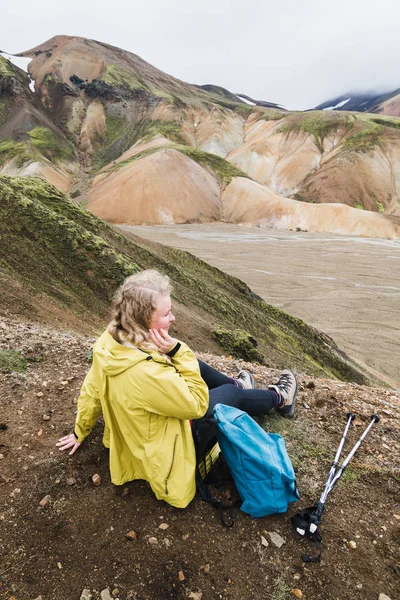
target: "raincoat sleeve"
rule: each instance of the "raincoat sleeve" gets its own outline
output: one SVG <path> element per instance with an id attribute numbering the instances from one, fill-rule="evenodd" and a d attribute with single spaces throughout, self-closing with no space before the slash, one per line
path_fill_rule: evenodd
<path id="1" fill-rule="evenodd" d="M 89 371 L 83 383 L 78 401 L 78 410 L 74 430 L 75 436 L 80 443 L 88 436 L 102 412 L 99 393 L 95 381 L 93 366 Z"/>
<path id="2" fill-rule="evenodd" d="M 182 343 L 179 349 L 172 357 L 172 365 L 168 364 L 155 376 L 151 374 L 150 370 L 144 374 L 146 381 L 143 387 L 147 392 L 143 398 L 145 410 L 165 416 L 170 416 L 185 420 L 201 418 L 206 413 L 209 401 L 208 388 L 201 376 L 198 361 L 194 354 L 186 344 Z"/>

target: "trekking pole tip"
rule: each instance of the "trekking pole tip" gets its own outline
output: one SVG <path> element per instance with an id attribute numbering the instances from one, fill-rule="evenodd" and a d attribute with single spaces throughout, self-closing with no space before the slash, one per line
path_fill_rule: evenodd
<path id="1" fill-rule="evenodd" d="M 378 423 L 380 420 L 379 416 L 375 414 L 372 414 L 371 416 L 371 420 L 372 420 L 376 423 Z"/>
<path id="2" fill-rule="evenodd" d="M 352 422 L 355 419 L 356 415 L 354 413 L 350 412 L 348 412 L 347 415 L 347 419 L 350 419 L 350 417 Z"/>

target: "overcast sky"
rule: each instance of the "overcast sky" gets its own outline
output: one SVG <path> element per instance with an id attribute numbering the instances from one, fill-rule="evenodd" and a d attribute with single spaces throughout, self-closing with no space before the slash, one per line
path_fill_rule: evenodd
<path id="1" fill-rule="evenodd" d="M 256 99 L 274 102 L 291 109 L 311 108 L 326 100 L 352 90 L 390 90 L 400 87 L 400 0 L 387 0 L 371 3 L 366 0 L 259 0 L 86 0 L 69 0 L 65 2 L 21 0 L 4 2 L 0 26 L 0 50 L 15 53 L 29 49 L 58 34 L 81 36 L 105 42 L 133 52 L 163 71 L 190 83 L 203 84 L 210 83 L 222 86 L 233 92 L 246 94 Z"/>

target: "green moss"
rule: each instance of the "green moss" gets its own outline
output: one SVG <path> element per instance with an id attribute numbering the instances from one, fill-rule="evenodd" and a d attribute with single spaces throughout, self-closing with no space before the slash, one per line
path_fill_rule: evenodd
<path id="1" fill-rule="evenodd" d="M 98 170 L 116 159 L 137 142 L 140 140 L 146 141 L 151 139 L 158 134 L 169 139 L 173 142 L 183 145 L 185 144 L 181 131 L 180 125 L 174 121 L 165 121 L 161 120 L 149 121 L 141 121 L 128 128 L 124 120 L 115 117 L 111 118 L 107 116 L 106 118 L 107 136 L 106 147 L 94 157 L 94 170 Z"/>
<path id="2" fill-rule="evenodd" d="M 26 143 L 22 142 L 18 142 L 9 138 L 0 142 L 0 166 L 4 165 L 7 161 L 18 158 L 19 161 L 24 160 L 27 149 Z"/>
<path id="3" fill-rule="evenodd" d="M 250 361 L 263 362 L 263 357 L 261 353 L 257 351 L 258 341 L 246 331 L 238 329 L 232 330 L 228 330 L 218 327 L 213 331 L 213 336 L 226 351 L 231 353 L 235 357 Z"/>
<path id="4" fill-rule="evenodd" d="M 356 202 L 355 201 L 353 207 L 359 209 L 364 210 L 365 208 L 362 203 Z"/>
<path id="5" fill-rule="evenodd" d="M 154 148 L 149 148 L 134 155 L 128 158 L 113 165 L 106 169 L 106 172 L 112 172 L 117 171 L 125 166 L 134 162 L 139 159 L 144 158 L 153 154 L 165 148 L 166 147 L 152 147 Z"/>
<path id="6" fill-rule="evenodd" d="M 309 116 L 297 116 L 282 126 L 278 131 L 284 133 L 298 132 L 302 131 L 314 137 L 318 148 L 322 152 L 323 150 L 323 142 L 325 137 L 333 131 L 337 130 L 342 127 L 347 125 L 347 120 L 342 116 L 336 116 L 329 115 L 319 112 L 309 113 Z"/>
<path id="7" fill-rule="evenodd" d="M 394 118 L 373 118 L 370 120 L 379 125 L 396 129 L 400 129 L 400 118 L 392 117 Z"/>
<path id="8" fill-rule="evenodd" d="M 139 88 L 147 91 L 151 91 L 134 73 L 133 71 L 121 66 L 118 66 L 114 64 L 108 64 L 106 70 L 102 80 L 111 85 L 118 86 L 122 86 L 132 91 Z"/>
<path id="9" fill-rule="evenodd" d="M 10 77 L 15 76 L 15 72 L 14 65 L 7 59 L 0 55 L 0 76 L 5 77 Z"/>
<path id="10" fill-rule="evenodd" d="M 379 213 L 384 213 L 385 211 L 384 205 L 380 202 L 377 200 L 375 201 L 377 209 Z"/>
<path id="11" fill-rule="evenodd" d="M 120 117 L 115 116 L 111 116 L 106 113 L 106 144 L 107 146 L 111 144 L 120 138 L 123 134 L 126 124 L 125 120 Z"/>
<path id="12" fill-rule="evenodd" d="M 52 130 L 44 127 L 36 127 L 28 132 L 32 146 L 42 155 L 46 158 L 52 161 L 65 160 L 69 160 L 73 158 L 73 150 L 70 144 L 60 136 L 56 135 Z"/>
<path id="13" fill-rule="evenodd" d="M 315 200 L 307 198 L 300 192 L 296 192 L 293 197 L 294 197 L 294 199 L 298 201 L 311 203 L 315 203 Z"/>
<path id="14" fill-rule="evenodd" d="M 384 142 L 383 131 L 383 127 L 380 125 L 368 123 L 365 127 L 353 135 L 346 138 L 343 143 L 343 149 L 348 152 L 367 153 L 376 148 L 380 144 Z"/>
<path id="15" fill-rule="evenodd" d="M 250 179 L 249 175 L 245 173 L 231 163 L 216 155 L 209 153 L 187 146 L 177 146 L 176 149 L 201 165 L 212 169 L 218 176 L 222 184 L 227 185 L 235 177 L 244 177 Z"/>
<path id="16" fill-rule="evenodd" d="M 24 373 L 26 372 L 27 361 L 20 352 L 14 350 L 0 349 L 0 372 L 5 373 L 9 373 L 13 372 Z"/>

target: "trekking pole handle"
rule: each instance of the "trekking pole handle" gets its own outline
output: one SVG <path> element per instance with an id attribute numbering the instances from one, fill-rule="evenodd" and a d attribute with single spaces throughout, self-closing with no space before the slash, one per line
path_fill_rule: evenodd
<path id="1" fill-rule="evenodd" d="M 356 452 L 374 424 L 380 421 L 379 417 L 374 413 L 371 417 L 371 421 L 344 461 L 337 471 L 327 491 L 327 495 L 333 488 L 337 481 L 340 477 L 350 461 Z"/>

